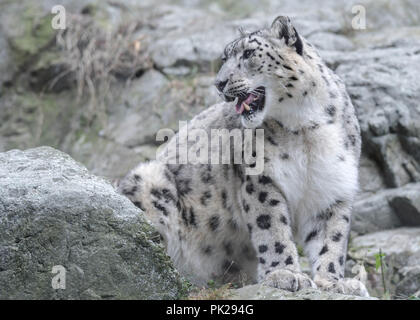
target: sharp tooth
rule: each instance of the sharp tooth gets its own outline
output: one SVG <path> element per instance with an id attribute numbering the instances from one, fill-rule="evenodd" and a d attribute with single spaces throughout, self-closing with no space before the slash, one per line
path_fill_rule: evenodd
<path id="1" fill-rule="evenodd" d="M 250 111 L 250 106 L 248 104 L 244 103 L 242 104 L 244 104 L 244 108 L 248 111 Z"/>

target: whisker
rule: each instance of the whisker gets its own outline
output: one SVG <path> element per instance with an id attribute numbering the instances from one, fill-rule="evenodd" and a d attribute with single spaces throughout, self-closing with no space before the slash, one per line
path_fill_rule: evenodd
<path id="1" fill-rule="evenodd" d="M 265 89 L 262 89 L 256 88 L 252 90 L 251 89 L 251 94 L 255 95 L 256 96 L 266 95 L 265 94 Z"/>

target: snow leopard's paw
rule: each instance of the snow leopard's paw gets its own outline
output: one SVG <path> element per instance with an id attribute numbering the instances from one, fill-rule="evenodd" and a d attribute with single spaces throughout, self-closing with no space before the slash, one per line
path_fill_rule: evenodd
<path id="1" fill-rule="evenodd" d="M 294 292 L 302 289 L 309 288 L 317 288 L 316 284 L 313 282 L 309 276 L 301 272 L 292 271 L 287 269 L 277 269 L 269 273 L 265 278 L 262 283 L 265 285 L 277 288 Z"/>
<path id="2" fill-rule="evenodd" d="M 368 297 L 370 296 L 366 287 L 362 282 L 356 279 L 348 278 L 343 278 L 336 281 L 332 281 L 327 279 L 315 276 L 314 280 L 317 286 L 322 290 L 334 292 L 344 294 L 351 295 L 355 295 L 364 297 Z"/>

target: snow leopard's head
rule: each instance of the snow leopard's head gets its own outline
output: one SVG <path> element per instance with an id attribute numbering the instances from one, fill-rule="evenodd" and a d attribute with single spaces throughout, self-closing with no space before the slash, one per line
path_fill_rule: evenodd
<path id="1" fill-rule="evenodd" d="M 221 97 L 226 101 L 230 102 L 234 101 L 236 112 L 241 115 L 242 124 L 246 127 L 258 127 L 264 119 L 268 109 L 274 104 L 278 105 L 285 99 L 293 97 L 292 91 L 295 86 L 299 86 L 299 79 L 305 72 L 299 66 L 304 63 L 303 54 L 304 45 L 296 30 L 292 25 L 288 17 L 278 16 L 273 22 L 270 28 L 263 29 L 250 33 L 241 31 L 241 36 L 227 45 L 221 58 L 222 64 L 216 78 L 215 85 Z"/>

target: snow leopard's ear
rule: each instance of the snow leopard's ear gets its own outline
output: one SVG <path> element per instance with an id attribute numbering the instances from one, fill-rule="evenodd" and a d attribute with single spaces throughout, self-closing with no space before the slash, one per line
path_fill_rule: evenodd
<path id="1" fill-rule="evenodd" d="M 296 30 L 293 26 L 288 16 L 279 16 L 275 18 L 271 26 L 271 30 L 274 36 L 280 39 L 284 38 L 287 45 L 291 47 L 295 47 L 297 53 L 302 55 L 303 49 L 303 45 L 299 35 Z"/>

